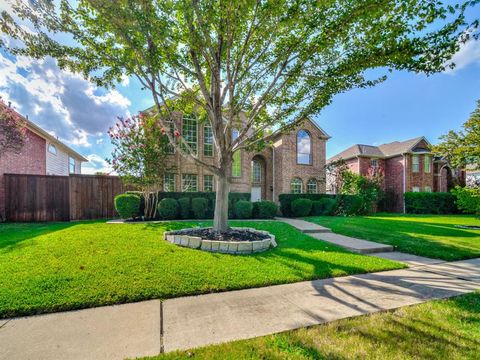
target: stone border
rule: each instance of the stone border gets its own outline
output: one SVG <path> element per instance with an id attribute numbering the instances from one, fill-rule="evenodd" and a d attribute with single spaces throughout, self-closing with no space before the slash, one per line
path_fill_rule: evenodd
<path id="1" fill-rule="evenodd" d="M 194 249 L 198 249 L 210 252 L 233 254 L 248 254 L 260 252 L 263 252 L 271 248 L 275 248 L 277 244 L 275 240 L 275 236 L 266 231 L 258 230 L 251 228 L 242 228 L 234 227 L 235 230 L 246 230 L 270 236 L 269 238 L 258 241 L 240 241 L 236 242 L 232 241 L 205 240 L 195 236 L 171 234 L 179 230 L 164 232 L 164 240 L 177 245 Z M 192 228 L 196 230 L 200 228 Z M 189 229 L 181 229 L 185 231 Z"/>

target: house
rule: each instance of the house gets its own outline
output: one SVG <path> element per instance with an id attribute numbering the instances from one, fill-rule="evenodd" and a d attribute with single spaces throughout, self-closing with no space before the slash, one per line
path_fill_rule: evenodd
<path id="1" fill-rule="evenodd" d="M 277 132 L 272 135 L 273 145 L 258 152 L 251 152 L 241 150 L 234 155 L 231 178 L 231 192 L 250 192 L 252 201 L 265 200 L 278 201 L 278 195 L 284 193 L 325 193 L 325 183 L 326 143 L 330 137 L 313 121 L 308 119 L 298 124 L 294 129 L 287 132 Z M 180 153 L 174 153 L 172 148 L 172 153 L 169 157 L 170 164 L 175 168 L 175 172 L 165 174 L 164 183 L 164 191 L 192 192 L 199 191 L 215 191 L 215 183 L 213 174 L 190 160 L 181 157 Z M 195 117 L 185 116 L 179 114 L 176 126 L 182 133 L 183 138 L 204 162 L 211 163 L 215 162 L 215 153 L 211 125 L 198 122 Z M 238 136 L 240 125 L 232 130 L 232 137 Z"/>
<path id="2" fill-rule="evenodd" d="M 4 174 L 20 174 L 43 175 L 60 175 L 67 176 L 70 174 L 81 174 L 81 163 L 88 161 L 87 159 L 26 118 L 22 117 L 26 125 L 26 135 L 25 143 L 19 153 L 8 152 L 0 155 L 0 220 L 4 213 L 5 196 L 4 191 Z M 0 106 L 8 106 L 1 103 L 0 101 Z"/>
<path id="3" fill-rule="evenodd" d="M 431 145 L 424 136 L 404 141 L 397 141 L 377 146 L 356 144 L 328 159 L 327 163 L 332 168 L 341 161 L 353 172 L 364 176 L 375 173 L 381 173 L 383 177 L 383 188 L 387 196 L 388 210 L 400 212 L 404 210 L 403 193 L 408 192 L 444 192 L 449 190 L 452 185 L 452 170 L 446 161 L 434 157 L 430 149 Z M 334 177 L 329 177 L 328 182 L 329 191 L 334 193 L 336 185 Z"/>

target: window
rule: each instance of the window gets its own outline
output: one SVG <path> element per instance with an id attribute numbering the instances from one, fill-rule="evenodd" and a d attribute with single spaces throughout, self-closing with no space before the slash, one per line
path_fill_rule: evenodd
<path id="1" fill-rule="evenodd" d="M 198 191 L 197 180 L 197 175 L 193 174 L 183 174 L 182 177 L 182 191 L 185 192 L 196 192 Z"/>
<path id="2" fill-rule="evenodd" d="M 424 172 L 426 173 L 430 173 L 431 171 L 431 157 L 427 155 L 424 155 Z"/>
<path id="3" fill-rule="evenodd" d="M 175 174 L 171 173 L 165 173 L 164 176 L 164 191 L 167 192 L 174 192 L 175 190 Z"/>
<path id="4" fill-rule="evenodd" d="M 232 170 L 232 176 L 235 177 L 241 177 L 241 155 L 240 151 L 236 151 L 233 155 Z M 239 136 L 239 132 L 237 129 L 233 129 L 232 132 L 232 141 L 234 141 Z"/>
<path id="5" fill-rule="evenodd" d="M 417 186 L 413 186 L 412 188 L 412 192 L 420 192 L 420 188 Z"/>
<path id="6" fill-rule="evenodd" d="M 311 139 L 309 133 L 305 130 L 300 130 L 297 134 L 297 164 L 304 164 L 308 165 L 312 164 L 311 147 Z"/>
<path id="7" fill-rule="evenodd" d="M 213 192 L 214 190 L 214 179 L 213 175 L 204 175 L 204 189 L 202 189 L 206 192 Z"/>
<path id="8" fill-rule="evenodd" d="M 71 157 L 69 157 L 69 173 L 71 174 L 75 174 L 75 168 L 76 170 L 75 163 L 75 159 Z"/>
<path id="9" fill-rule="evenodd" d="M 291 193 L 296 194 L 298 194 L 302 193 L 303 189 L 303 185 L 302 180 L 298 178 L 294 178 L 291 182 Z"/>
<path id="10" fill-rule="evenodd" d="M 417 155 L 413 155 L 412 158 L 412 171 L 416 173 L 417 172 L 419 172 L 419 156 Z"/>
<path id="11" fill-rule="evenodd" d="M 312 194 L 316 194 L 317 192 L 317 181 L 314 179 L 310 179 L 307 183 L 307 193 Z"/>
<path id="12" fill-rule="evenodd" d="M 432 192 L 432 190 L 430 186 L 425 186 L 424 191 L 427 192 Z"/>
<path id="13" fill-rule="evenodd" d="M 376 159 L 371 159 L 371 167 L 373 168 L 377 168 L 378 166 L 378 160 Z"/>
<path id="14" fill-rule="evenodd" d="M 57 149 L 55 145 L 53 144 L 49 144 L 48 149 L 49 152 L 55 155 L 57 155 Z"/>
<path id="15" fill-rule="evenodd" d="M 256 160 L 253 160 L 252 163 L 252 173 L 251 175 L 252 179 L 252 183 L 256 184 L 261 183 L 262 179 L 262 167 L 260 162 Z"/>
<path id="16" fill-rule="evenodd" d="M 192 117 L 184 117 L 183 120 L 182 132 L 182 136 L 184 141 L 192 150 L 194 154 L 197 154 L 197 122 L 196 118 Z"/>
<path id="17" fill-rule="evenodd" d="M 204 127 L 204 156 L 213 156 L 213 133 L 212 128 L 210 124 L 205 124 Z"/>

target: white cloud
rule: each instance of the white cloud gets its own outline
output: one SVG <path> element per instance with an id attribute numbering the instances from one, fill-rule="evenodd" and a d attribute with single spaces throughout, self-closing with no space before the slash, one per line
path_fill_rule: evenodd
<path id="1" fill-rule="evenodd" d="M 88 163 L 83 163 L 82 166 L 82 173 L 85 174 L 95 174 L 96 172 L 100 172 L 112 175 L 116 174 L 113 171 L 113 170 L 106 160 L 104 159 L 100 156 L 96 154 L 91 154 L 85 157 L 88 159 Z"/>
<path id="2" fill-rule="evenodd" d="M 451 74 L 464 68 L 472 64 L 480 65 L 480 40 L 469 40 L 469 41 L 461 45 L 460 50 L 456 53 L 452 59 L 452 61 L 455 65 L 455 68 L 451 69 L 447 69 L 446 72 Z"/>
<path id="3" fill-rule="evenodd" d="M 0 96 L 10 101 L 21 114 L 28 115 L 31 120 L 46 130 L 67 143 L 74 145 L 91 146 L 91 138 L 103 134 L 115 121 L 116 116 L 128 115 L 128 108 L 130 101 L 116 90 L 107 90 L 96 87 L 78 75 L 65 71 L 60 70 L 52 58 L 48 58 L 44 60 L 34 60 L 24 57 L 10 58 L 0 53 Z"/>

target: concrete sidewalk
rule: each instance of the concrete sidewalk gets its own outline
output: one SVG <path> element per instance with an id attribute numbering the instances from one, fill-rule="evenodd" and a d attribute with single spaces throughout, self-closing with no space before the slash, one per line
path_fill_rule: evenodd
<path id="1" fill-rule="evenodd" d="M 154 355 L 162 351 L 178 350 L 234 340 L 250 338 L 327 322 L 343 318 L 365 314 L 467 293 L 480 288 L 480 258 L 471 260 L 423 266 L 407 269 L 290 284 L 166 300 L 162 303 L 156 300 L 137 303 L 0 321 L 0 359 L 120 359 Z"/>

